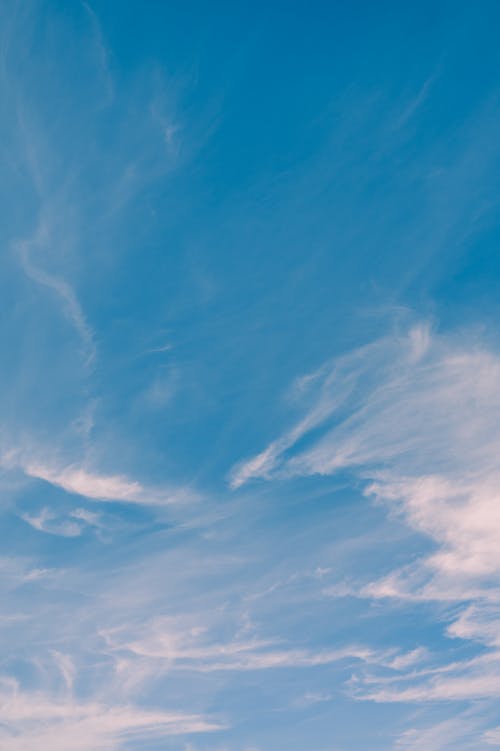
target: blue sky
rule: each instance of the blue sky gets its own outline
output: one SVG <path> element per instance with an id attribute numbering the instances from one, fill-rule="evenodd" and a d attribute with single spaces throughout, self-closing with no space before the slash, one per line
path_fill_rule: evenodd
<path id="1" fill-rule="evenodd" d="M 67 3 L 6 0 L 0 11 L 0 289 L 2 301 L 0 395 L 1 585 L 0 746 L 9 751 L 486 751 L 500 746 L 500 334 L 500 180 L 500 8 L 496 2 L 217 3 L 95 0 Z"/>

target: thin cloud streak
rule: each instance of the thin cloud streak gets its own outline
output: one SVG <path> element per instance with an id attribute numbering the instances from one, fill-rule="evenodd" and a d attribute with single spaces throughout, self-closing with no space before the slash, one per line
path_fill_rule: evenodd
<path id="1" fill-rule="evenodd" d="M 28 277 L 38 284 L 52 290 L 60 300 L 65 315 L 72 324 L 83 344 L 85 357 L 85 365 L 90 366 L 95 362 L 96 354 L 95 335 L 88 323 L 80 303 L 72 286 L 62 277 L 48 272 L 34 263 L 32 256 L 34 251 L 50 243 L 50 237 L 48 227 L 42 222 L 32 237 L 28 239 L 17 241 L 14 247 L 21 261 L 23 269 Z"/>
<path id="2" fill-rule="evenodd" d="M 149 505 L 166 505 L 193 500 L 196 496 L 187 490 L 180 489 L 171 491 L 163 489 L 145 487 L 139 482 L 122 475 L 107 475 L 91 472 L 77 465 L 71 465 L 61 468 L 55 468 L 41 464 L 29 463 L 24 468 L 25 473 L 32 478 L 42 480 L 73 494 L 97 501 L 113 501 Z"/>

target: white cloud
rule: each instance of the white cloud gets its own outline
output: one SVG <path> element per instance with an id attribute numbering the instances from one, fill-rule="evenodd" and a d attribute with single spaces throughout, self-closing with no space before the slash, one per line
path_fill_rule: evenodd
<path id="1" fill-rule="evenodd" d="M 31 582 L 47 578 L 54 572 L 49 569 L 42 569 L 35 566 L 29 559 L 10 556 L 12 557 L 0 557 L 0 583 L 4 584 L 8 587 L 14 587 L 27 582 Z"/>
<path id="2" fill-rule="evenodd" d="M 424 704 L 440 702 L 480 700 L 498 700 L 500 696 L 500 651 L 487 651 L 473 658 L 446 663 L 439 662 L 439 654 L 429 654 L 424 664 L 414 664 L 411 670 L 406 670 L 404 664 L 396 667 L 397 659 L 386 666 L 398 671 L 389 675 L 380 671 L 374 673 L 371 665 L 371 673 L 354 677 L 350 686 L 353 698 L 381 703 L 415 703 Z"/>
<path id="3" fill-rule="evenodd" d="M 399 738 L 395 748 L 407 751 L 445 751 L 445 749 L 477 751 L 478 743 L 476 723 L 468 717 L 454 717 L 430 726 L 421 728 L 411 728 L 405 731 Z"/>
<path id="4" fill-rule="evenodd" d="M 203 733 L 220 729 L 222 726 L 199 715 L 140 708 L 132 705 L 115 705 L 96 701 L 82 702 L 72 698 L 60 698 L 44 692 L 30 692 L 21 690 L 14 681 L 4 681 L 0 693 L 0 710 L 2 717 L 2 726 L 0 730 L 0 740 L 3 751 L 32 751 L 36 748 L 50 749 L 54 751 L 111 751 L 122 748 L 126 742 L 135 736 L 144 739 L 151 737 L 162 737 L 195 733 Z"/>
<path id="5" fill-rule="evenodd" d="M 297 423 L 256 457 L 240 465 L 233 471 L 233 484 L 239 485 L 255 477 L 275 477 L 305 474 L 330 474 L 341 469 L 356 468 L 365 475 L 374 477 L 383 468 L 397 473 L 397 479 L 448 478 L 451 470 L 465 471 L 472 478 L 486 466 L 494 468 L 500 439 L 497 428 L 500 409 L 500 358 L 478 347 L 471 348 L 434 336 L 424 327 L 417 327 L 404 337 L 387 338 L 333 361 L 313 382 L 313 393 L 308 395 L 308 409 Z M 309 448 L 295 450 L 295 445 L 315 429 L 320 436 L 312 439 Z"/>
<path id="6" fill-rule="evenodd" d="M 170 670 L 194 670 L 200 672 L 262 670 L 278 668 L 303 668 L 330 664 L 344 660 L 371 662 L 380 662 L 387 656 L 362 646 L 353 645 L 335 649 L 306 649 L 288 648 L 276 641 L 253 638 L 245 640 L 237 638 L 221 641 L 208 632 L 207 628 L 189 624 L 182 619 L 165 617 L 155 619 L 140 629 L 141 638 L 135 638 L 123 633 L 121 629 L 103 634 L 112 650 L 119 653 L 128 652 L 138 657 L 167 663 Z"/>
<path id="7" fill-rule="evenodd" d="M 402 670 L 414 665 L 421 663 L 427 659 L 427 649 L 420 647 L 409 652 L 398 655 L 388 663 L 388 666 L 394 670 Z"/>
<path id="8" fill-rule="evenodd" d="M 483 735 L 483 741 L 489 745 L 496 746 L 500 746 L 500 725 L 487 731 Z"/>
<path id="9" fill-rule="evenodd" d="M 45 481 L 66 491 L 95 501 L 114 501 L 134 503 L 148 505 L 165 505 L 195 499 L 194 493 L 182 488 L 170 490 L 162 488 L 148 487 L 123 475 L 109 475 L 96 473 L 74 464 L 60 467 L 32 461 L 21 462 L 21 466 L 25 474 L 33 478 Z"/>
<path id="10" fill-rule="evenodd" d="M 467 607 L 450 625 L 447 630 L 448 634 L 453 637 L 464 639 L 474 640 L 487 645 L 493 648 L 500 649 L 500 603 L 493 601 L 483 601 L 479 601 Z"/>
<path id="11" fill-rule="evenodd" d="M 88 365 L 92 364 L 96 356 L 96 350 L 94 333 L 89 325 L 74 289 L 60 274 L 51 273 L 33 262 L 32 256 L 34 251 L 40 255 L 40 249 L 55 243 L 47 216 L 42 214 L 37 227 L 32 237 L 15 242 L 15 247 L 26 275 L 35 282 L 53 291 L 61 302 L 63 312 L 73 326 L 80 338 L 84 347 L 85 359 Z"/>
<path id="12" fill-rule="evenodd" d="M 438 545 L 436 552 L 425 561 L 429 569 L 444 576 L 472 580 L 500 572 L 500 510 L 498 458 L 500 450 L 500 357 L 477 346 L 470 346 L 431 335 L 426 327 L 416 327 L 407 336 L 384 339 L 333 362 L 316 383 L 313 404 L 297 424 L 256 457 L 239 466 L 232 475 L 235 487 L 255 477 L 285 477 L 300 474 L 330 474 L 342 469 L 351 469 L 367 479 L 366 492 L 400 512 L 414 529 L 432 538 Z M 324 432 L 306 448 L 295 450 L 296 443 L 307 434 L 321 428 Z M 334 398 L 340 394 L 344 401 Z"/>
<path id="13" fill-rule="evenodd" d="M 71 657 L 56 650 L 52 650 L 52 656 L 64 680 L 67 690 L 72 690 L 76 673 L 75 666 Z"/>
<path id="14" fill-rule="evenodd" d="M 80 535 L 82 530 L 81 525 L 73 521 L 66 519 L 58 519 L 56 515 L 47 508 L 42 508 L 38 514 L 31 514 L 25 513 L 21 515 L 21 518 L 34 528 L 43 532 L 64 537 L 76 537 Z"/>
<path id="15" fill-rule="evenodd" d="M 468 670 L 462 675 L 448 676 L 427 681 L 404 688 L 397 686 L 389 689 L 381 688 L 371 692 L 366 691 L 359 694 L 359 698 L 380 703 L 423 703 L 439 701 L 460 701 L 476 699 L 500 699 L 500 674 L 497 664 L 494 669 L 477 675 Z"/>
<path id="16" fill-rule="evenodd" d="M 301 696 L 293 702 L 293 707 L 304 708 L 331 701 L 333 697 L 330 693 L 322 692 L 307 692 Z"/>
<path id="17" fill-rule="evenodd" d="M 409 600 L 472 601 L 448 626 L 448 636 L 476 641 L 496 650 L 500 631 L 500 474 L 498 460 L 500 453 L 500 356 L 465 338 L 448 338 L 432 334 L 426 326 L 417 326 L 404 336 L 388 337 L 331 362 L 312 375 L 301 380 L 295 390 L 296 398 L 305 405 L 299 421 L 257 456 L 235 467 L 231 479 L 234 488 L 254 478 L 284 479 L 298 475 L 329 475 L 346 469 L 365 481 L 365 493 L 403 518 L 410 528 L 432 540 L 435 550 L 416 561 L 356 590 L 360 596 Z M 479 674 L 468 664 L 447 675 L 397 689 L 381 688 L 364 697 L 379 701 L 419 701 L 500 696 L 500 668 L 495 659 Z M 334 587 L 329 589 L 331 595 L 345 594 Z M 346 587 L 354 594 L 357 587 Z"/>
<path id="18" fill-rule="evenodd" d="M 78 508 L 71 512 L 70 516 L 76 519 L 81 520 L 88 525 L 98 528 L 102 526 L 101 519 L 101 515 L 95 512 L 86 509 Z"/>

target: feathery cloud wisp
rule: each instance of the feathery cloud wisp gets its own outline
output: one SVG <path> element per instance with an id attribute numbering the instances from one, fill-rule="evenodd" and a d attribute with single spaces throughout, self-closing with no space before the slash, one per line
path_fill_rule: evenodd
<path id="1" fill-rule="evenodd" d="M 256 457 L 238 465 L 230 476 L 234 488 L 254 478 L 285 479 L 300 475 L 330 475 L 342 470 L 352 472 L 365 482 L 365 493 L 400 516 L 414 531 L 429 537 L 435 549 L 381 579 L 361 588 L 358 593 L 366 597 L 418 600 L 473 601 L 451 622 L 446 633 L 452 637 L 476 641 L 493 650 L 497 648 L 500 619 L 498 611 L 500 564 L 500 509 L 498 457 L 500 453 L 500 356 L 476 343 L 434 335 L 424 326 L 415 327 L 405 336 L 388 337 L 331 362 L 309 378 L 303 379 L 296 393 L 308 403 L 299 421 Z M 493 660 L 486 673 L 478 675 L 470 664 L 459 665 L 455 673 L 394 690 L 381 688 L 363 695 L 377 701 L 414 701 L 499 696 L 500 672 L 498 660 Z"/>
<path id="2" fill-rule="evenodd" d="M 113 501 L 151 505 L 167 505 L 178 502 L 193 499 L 194 495 L 186 490 L 180 489 L 171 491 L 163 489 L 145 487 L 140 483 L 123 475 L 107 475 L 91 472 L 77 465 L 71 465 L 61 468 L 56 468 L 36 463 L 28 463 L 24 468 L 25 474 L 33 478 L 43 480 L 68 492 L 98 501 Z"/>
<path id="3" fill-rule="evenodd" d="M 34 747 L 49 748 L 55 751 L 111 751 L 121 747 L 127 738 L 137 737 L 146 738 L 209 732 L 220 729 L 222 726 L 199 715 L 140 708 L 135 706 L 111 706 L 97 701 L 81 702 L 71 698 L 57 698 L 43 692 L 31 692 L 20 690 L 18 685 L 6 682 L 0 693 L 0 705 L 2 709 L 2 728 L 0 732 L 2 747 L 6 751 L 31 751 Z"/>

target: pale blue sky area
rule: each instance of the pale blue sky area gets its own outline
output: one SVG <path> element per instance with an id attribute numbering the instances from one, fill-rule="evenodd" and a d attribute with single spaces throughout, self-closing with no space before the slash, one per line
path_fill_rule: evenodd
<path id="1" fill-rule="evenodd" d="M 500 5 L 496 2 L 235 2 L 6 0 L 0 8 L 0 348 L 0 542 L 0 748 L 7 751 L 484 751 L 500 746 L 500 218 Z"/>

